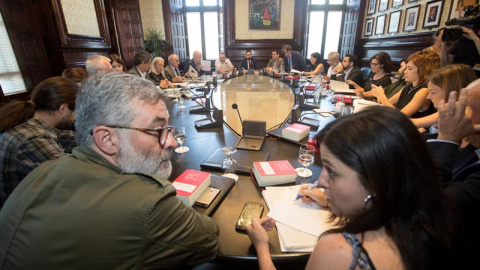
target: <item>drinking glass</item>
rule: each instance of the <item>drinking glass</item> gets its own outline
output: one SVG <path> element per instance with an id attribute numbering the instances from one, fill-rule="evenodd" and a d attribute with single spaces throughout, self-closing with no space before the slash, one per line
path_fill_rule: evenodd
<path id="1" fill-rule="evenodd" d="M 303 167 L 297 168 L 296 167 L 297 174 L 298 176 L 306 178 L 312 176 L 312 171 L 309 169 L 307 167 L 313 164 L 314 160 L 315 150 L 314 146 L 305 144 L 304 144 L 300 146 L 298 158 L 299 163 L 303 165 Z"/>
<path id="2" fill-rule="evenodd" d="M 237 167 L 237 161 L 236 161 L 230 156 L 238 150 L 234 147 L 224 147 L 223 149 L 222 147 L 222 152 L 227 155 L 227 158 L 223 160 L 222 167 L 226 174 L 228 173 L 232 173 L 235 174 Z"/>
<path id="3" fill-rule="evenodd" d="M 173 132 L 174 137 L 176 140 L 179 145 L 180 143 L 180 147 L 175 148 L 175 152 L 180 153 L 184 153 L 189 151 L 189 148 L 182 145 L 186 141 L 186 138 L 185 127 L 175 127 L 174 131 Z"/>
<path id="4" fill-rule="evenodd" d="M 175 93 L 176 93 L 176 95 L 177 99 L 180 104 L 179 108 L 182 109 L 187 107 L 184 104 L 184 98 L 183 98 L 181 93 L 180 90 L 181 89 L 177 89 Z"/>
<path id="5" fill-rule="evenodd" d="M 351 106 L 344 106 L 341 114 L 342 116 L 349 115 L 353 113 L 353 107 Z"/>

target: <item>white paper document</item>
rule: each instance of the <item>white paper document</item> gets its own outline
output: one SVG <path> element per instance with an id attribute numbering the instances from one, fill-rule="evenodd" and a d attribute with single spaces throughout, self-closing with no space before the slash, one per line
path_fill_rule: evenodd
<path id="1" fill-rule="evenodd" d="M 348 84 L 344 82 L 334 80 L 330 80 L 330 85 L 332 90 L 336 93 L 340 93 L 355 94 L 355 92 L 354 90 L 349 88 L 349 84 Z"/>
<path id="2" fill-rule="evenodd" d="M 277 221 L 293 228 L 317 237 L 327 230 L 328 230 L 334 227 L 329 222 L 329 218 L 330 212 L 321 208 L 317 205 L 308 205 L 303 203 L 299 200 L 295 200 L 297 195 L 297 190 L 292 188 L 286 188 L 282 193 L 273 207 L 267 215 L 271 217 Z"/>
<path id="3" fill-rule="evenodd" d="M 211 62 L 206 60 L 201 60 L 201 64 L 203 72 L 204 71 L 211 71 Z"/>
<path id="4" fill-rule="evenodd" d="M 282 252 L 312 252 L 319 238 L 296 229 L 288 226 L 277 221 L 276 225 L 278 233 L 280 246 Z M 290 187 L 266 187 L 262 194 L 266 202 L 269 209 L 273 209 L 278 200 L 283 193 L 284 190 L 288 188 L 294 190 L 296 195 L 300 186 L 292 186 Z"/>

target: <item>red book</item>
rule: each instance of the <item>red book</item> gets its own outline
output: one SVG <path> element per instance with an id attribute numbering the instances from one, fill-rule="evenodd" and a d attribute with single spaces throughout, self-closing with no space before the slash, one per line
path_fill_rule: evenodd
<path id="1" fill-rule="evenodd" d="M 254 162 L 252 170 L 257 182 L 259 187 L 264 187 L 266 186 L 283 184 L 296 182 L 295 181 L 297 173 L 288 160 L 280 160 L 278 161 L 270 161 Z"/>
<path id="2" fill-rule="evenodd" d="M 184 204 L 188 206 L 192 206 L 199 196 L 210 186 L 211 182 L 211 178 L 210 173 L 194 170 L 189 169 L 185 171 L 171 183 L 176 188 L 177 192 L 176 196 L 183 201 Z"/>
<path id="3" fill-rule="evenodd" d="M 309 135 L 311 127 L 309 126 L 296 123 L 282 129 L 282 137 L 292 140 L 297 141 L 299 141 Z"/>

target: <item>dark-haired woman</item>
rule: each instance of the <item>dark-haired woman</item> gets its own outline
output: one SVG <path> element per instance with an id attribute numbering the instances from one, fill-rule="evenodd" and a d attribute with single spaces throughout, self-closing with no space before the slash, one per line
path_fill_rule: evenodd
<path id="1" fill-rule="evenodd" d="M 450 269 L 455 268 L 462 269 L 461 251 L 457 249 L 462 242 L 461 235 L 451 202 L 444 193 L 435 173 L 434 166 L 424 139 L 407 117 L 395 109 L 375 106 L 358 113 L 342 117 L 328 125 L 316 137 L 319 144 L 320 156 L 323 167 L 319 180 L 319 186 L 325 189 L 323 193 L 319 188 L 309 189 L 307 184 L 301 187 L 299 194 L 302 198 L 331 209 L 333 218 L 338 227 L 322 233 L 305 269 Z M 264 227 L 271 228 L 269 217 L 260 220 L 256 219 L 247 227 L 247 231 L 257 251 L 260 269 L 274 269 L 269 252 L 268 237 Z"/>
<path id="2" fill-rule="evenodd" d="M 369 96 L 373 96 L 372 90 L 372 85 L 386 87 L 391 84 L 390 74 L 392 70 L 392 64 L 390 56 L 386 52 L 382 52 L 373 56 L 370 60 L 370 64 L 372 71 L 368 77 L 365 81 L 365 85 L 363 88 L 353 81 L 347 79 L 346 83 L 354 86 L 356 94 L 359 96 L 363 96 L 367 97 Z"/>
<path id="3" fill-rule="evenodd" d="M 317 52 L 315 52 L 310 55 L 310 61 L 313 67 L 313 70 L 309 72 L 302 72 L 302 74 L 306 76 L 311 75 L 318 75 L 322 73 L 324 69 L 324 65 L 322 63 L 322 59 L 321 55 Z"/>
<path id="4" fill-rule="evenodd" d="M 75 144 L 73 131 L 61 130 L 70 128 L 74 120 L 75 102 L 78 86 L 74 81 L 61 77 L 54 77 L 41 82 L 32 92 L 30 101 L 12 101 L 0 108 L 0 209 L 13 190 L 28 173 L 44 162 L 50 160 L 58 158 L 67 151 L 71 151 Z"/>
<path id="5" fill-rule="evenodd" d="M 111 54 L 107 57 L 111 60 L 112 70 L 120 72 L 126 72 L 127 70 L 126 66 L 124 62 L 119 55 L 115 54 Z"/>

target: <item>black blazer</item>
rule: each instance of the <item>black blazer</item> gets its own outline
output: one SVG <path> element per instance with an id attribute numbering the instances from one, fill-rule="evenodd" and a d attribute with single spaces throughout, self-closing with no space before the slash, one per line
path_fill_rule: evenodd
<path id="1" fill-rule="evenodd" d="M 248 68 L 247 60 L 245 57 L 241 62 L 238 69 L 240 70 L 244 69 L 247 70 Z M 252 57 L 251 62 L 252 60 L 253 69 L 257 70 L 260 67 L 258 62 Z"/>
<path id="2" fill-rule="evenodd" d="M 365 82 L 363 77 L 363 73 L 361 72 L 360 68 L 356 67 L 354 67 L 350 72 L 347 78 L 345 78 L 345 73 L 339 74 L 337 74 L 336 79 L 340 81 L 352 80 L 353 81 L 363 88 L 365 86 Z M 350 89 L 354 89 L 353 85 L 350 85 Z"/>

